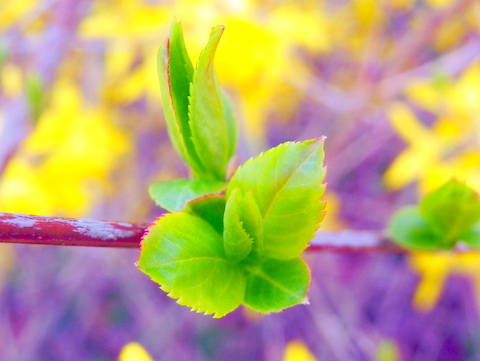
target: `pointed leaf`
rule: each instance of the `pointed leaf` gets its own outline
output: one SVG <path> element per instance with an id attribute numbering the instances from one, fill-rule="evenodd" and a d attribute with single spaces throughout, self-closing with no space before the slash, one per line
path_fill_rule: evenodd
<path id="1" fill-rule="evenodd" d="M 233 113 L 233 111 L 230 98 L 225 91 L 222 91 L 222 101 L 226 123 L 227 128 L 228 138 L 229 147 L 227 155 L 227 159 L 230 159 L 235 153 L 237 138 L 237 123 Z"/>
<path id="2" fill-rule="evenodd" d="M 254 199 L 252 191 L 248 191 L 245 195 L 241 203 L 240 212 L 240 218 L 246 231 L 253 240 L 252 249 L 249 255 L 245 261 L 252 264 L 258 261 L 263 254 L 264 244 L 264 237 L 263 220 L 259 209 Z"/>
<path id="3" fill-rule="evenodd" d="M 190 100 L 189 117 L 193 143 L 204 169 L 208 170 L 213 178 L 221 181 L 225 180 L 227 167 L 232 151 L 231 139 L 234 135 L 232 129 L 231 109 L 224 109 L 226 100 L 215 73 L 213 61 L 217 47 L 224 30 L 224 26 L 219 26 L 212 29 L 209 42 L 201 54 L 195 68 L 193 80 L 190 90 Z"/>
<path id="4" fill-rule="evenodd" d="M 203 219 L 208 223 L 216 230 L 219 235 L 223 235 L 223 218 L 225 209 L 226 201 L 225 196 L 216 194 L 213 194 L 188 202 L 186 207 L 185 212 Z"/>
<path id="5" fill-rule="evenodd" d="M 465 184 L 455 180 L 451 180 L 438 189 L 426 195 L 420 204 L 420 212 L 425 219 L 439 236 L 446 239 L 446 242 L 457 241 L 459 236 L 469 230 L 480 218 L 480 197 L 476 192 Z"/>
<path id="6" fill-rule="evenodd" d="M 422 216 L 417 207 L 404 207 L 395 213 L 390 222 L 388 228 L 388 234 L 398 244 L 408 249 L 422 251 L 428 251 L 453 248 L 454 243 L 444 243 L 444 240 L 436 233 L 434 231 L 430 225 Z"/>
<path id="7" fill-rule="evenodd" d="M 140 256 L 137 265 L 141 270 L 152 278 L 170 297 L 178 299 L 177 303 L 190 307 L 195 311 L 210 314 L 214 313 L 216 317 L 221 317 L 237 308 L 243 300 L 245 289 L 245 274 L 237 264 L 227 260 L 223 248 L 222 239 L 212 226 L 202 219 L 191 215 L 185 212 L 179 212 L 161 217 L 150 226 L 142 239 Z"/>
<path id="8" fill-rule="evenodd" d="M 226 184 L 222 182 L 206 180 L 178 179 L 174 180 L 154 183 L 149 188 L 149 193 L 152 199 L 161 207 L 171 212 L 182 210 L 184 209 L 187 202 L 204 196 L 210 194 L 221 192 L 226 189 Z"/>
<path id="9" fill-rule="evenodd" d="M 203 173 L 202 165 L 196 154 L 194 146 L 191 140 L 191 132 L 189 127 L 188 104 L 190 85 L 193 79 L 193 67 L 185 46 L 182 27 L 178 21 L 174 20 L 171 27 L 170 36 L 164 44 L 160 47 L 157 57 L 158 76 L 162 95 L 162 101 L 165 118 L 167 125 L 169 136 L 176 150 L 190 167 L 196 176 Z"/>
<path id="10" fill-rule="evenodd" d="M 269 258 L 288 259 L 296 257 L 306 248 L 324 215 L 323 211 L 325 204 L 321 199 L 324 193 L 325 187 L 323 183 L 325 176 L 323 145 L 324 139 L 320 138 L 301 142 L 287 142 L 276 147 L 255 158 L 251 159 L 239 168 L 233 176 L 228 187 L 227 198 L 232 190 L 238 187 L 243 194 L 251 190 L 263 219 L 264 243 L 264 255 Z"/>
<path id="11" fill-rule="evenodd" d="M 278 312 L 288 307 L 301 303 L 307 303 L 306 296 L 310 281 L 310 270 L 304 261 L 299 257 L 288 260 L 283 260 L 267 259 L 262 264 L 251 270 L 247 277 L 247 287 L 244 302 L 247 306 L 258 312 L 266 313 L 273 312 Z"/>
<path id="12" fill-rule="evenodd" d="M 227 258 L 235 262 L 238 262 L 245 258 L 250 253 L 252 246 L 252 239 L 245 229 L 243 223 L 240 219 L 240 201 L 238 189 L 234 189 L 231 193 L 226 203 L 224 218 L 224 230 L 223 234 L 224 246 Z"/>

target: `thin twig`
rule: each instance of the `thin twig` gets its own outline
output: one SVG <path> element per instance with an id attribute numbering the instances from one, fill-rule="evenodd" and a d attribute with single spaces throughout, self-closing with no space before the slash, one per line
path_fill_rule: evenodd
<path id="1" fill-rule="evenodd" d="M 94 220 L 65 218 L 9 213 L 0 212 L 0 243 L 34 244 L 39 245 L 87 246 L 94 247 L 129 248 L 138 248 L 141 239 L 148 224 L 135 224 L 124 222 L 111 222 Z M 320 232 L 310 244 L 309 251 L 360 252 L 405 252 L 404 250 L 388 241 L 381 234 L 368 231 L 343 231 L 339 232 Z"/>
<path id="2" fill-rule="evenodd" d="M 0 243 L 40 245 L 79 246 L 96 247 L 121 248 L 139 248 L 142 237 L 148 225 L 131 223 L 54 217 L 21 214 L 0 212 Z M 382 232 L 355 230 L 344 230 L 333 232 L 319 232 L 311 242 L 306 253 L 321 252 L 379 254 L 405 254 L 411 252 L 394 243 Z M 471 249 L 461 243 L 450 252 L 457 253 L 478 253 L 478 250 Z"/>
<path id="3" fill-rule="evenodd" d="M 94 220 L 51 217 L 0 212 L 0 243 L 13 243 L 45 245 L 89 246 L 94 247 L 131 248 L 138 248 L 142 236 L 147 225 L 145 224 L 135 224 L 123 222 L 110 222 Z"/>

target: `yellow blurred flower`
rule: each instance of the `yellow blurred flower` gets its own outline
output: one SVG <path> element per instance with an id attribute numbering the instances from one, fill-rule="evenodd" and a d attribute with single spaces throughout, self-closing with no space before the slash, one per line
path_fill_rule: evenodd
<path id="1" fill-rule="evenodd" d="M 131 148 L 126 134 L 114 126 L 112 120 L 115 116 L 114 112 L 103 108 L 86 106 L 83 102 L 79 87 L 68 80 L 59 80 L 53 89 L 50 106 L 40 116 L 35 132 L 29 137 L 9 164 L 0 182 L 0 204 L 2 211 L 50 215 L 55 214 L 74 217 L 81 217 L 98 201 L 105 197 L 112 185 L 109 179 L 110 172 L 120 164 L 120 159 Z"/>
<path id="2" fill-rule="evenodd" d="M 135 342 L 127 343 L 122 349 L 118 361 L 153 361 L 153 360 L 148 353 L 139 343 Z"/>
<path id="3" fill-rule="evenodd" d="M 476 62 L 466 69 L 457 81 L 439 76 L 431 81 L 417 81 L 411 85 L 407 91 L 408 98 L 413 102 L 432 113 L 437 118 L 431 127 L 423 124 L 405 103 L 396 103 L 391 106 L 388 114 L 393 127 L 407 144 L 407 148 L 398 156 L 386 172 L 384 177 L 387 187 L 394 190 L 399 189 L 414 181 L 418 181 L 421 195 L 436 188 L 452 177 L 464 180 L 473 187 L 480 188 L 480 62 Z"/>
<path id="4" fill-rule="evenodd" d="M 263 134 L 265 120 L 272 110 L 288 112 L 295 103 L 294 98 L 300 96 L 291 84 L 306 84 L 308 71 L 298 57 L 297 48 L 302 47 L 313 53 L 323 52 L 331 47 L 328 25 L 329 19 L 322 9 L 322 4 L 310 1 L 289 1 L 278 4 L 267 4 L 256 1 L 241 1 L 185 0 L 159 5 L 133 0 L 119 0 L 113 8 L 110 1 L 98 0 L 94 2 L 92 14 L 83 21 L 80 27 L 80 35 L 87 39 L 107 39 L 110 54 L 106 63 L 110 73 L 115 75 L 117 82 L 108 91 L 108 95 L 118 100 L 131 100 L 143 94 L 142 90 L 158 101 L 159 97 L 155 65 L 155 53 L 166 33 L 172 18 L 176 17 L 183 22 L 188 49 L 194 62 L 207 39 L 208 32 L 213 25 L 224 24 L 227 28 L 216 58 L 216 67 L 222 84 L 234 92 L 239 92 L 236 102 L 240 104 L 240 112 L 246 120 L 246 127 L 252 137 Z M 135 66 L 139 58 L 145 61 Z M 283 99 L 282 103 L 277 102 L 279 97 Z"/>
<path id="5" fill-rule="evenodd" d="M 35 0 L 19 0 L 15 1 L 4 1 L 0 2 L 0 30 L 4 30 L 10 26 L 14 23 L 18 23 L 22 21 L 22 18 L 25 18 L 27 14 L 35 10 L 35 8 L 40 4 Z"/>
<path id="6" fill-rule="evenodd" d="M 308 347 L 301 341 L 297 340 L 293 340 L 288 343 L 286 347 L 284 352 L 283 361 L 317 361 L 313 354 L 309 351 Z"/>
<path id="7" fill-rule="evenodd" d="M 391 340 L 386 339 L 381 341 L 378 347 L 377 354 L 375 360 L 376 361 L 395 361 L 400 360 L 400 354 L 397 346 L 395 342 Z"/>
<path id="8" fill-rule="evenodd" d="M 12 98 L 19 95 L 23 89 L 24 84 L 24 80 L 22 74 L 22 69 L 19 67 L 11 63 L 5 63 L 0 69 L 0 93 L 2 93 L 8 98 Z"/>
<path id="9" fill-rule="evenodd" d="M 414 306 L 423 311 L 429 311 L 435 306 L 441 296 L 446 281 L 451 274 L 458 274 L 470 277 L 475 284 L 477 297 L 480 299 L 480 255 L 473 253 L 458 254 L 450 253 L 414 253 L 410 258 L 409 263 L 410 267 L 420 275 L 420 280 L 415 293 L 413 301 Z"/>

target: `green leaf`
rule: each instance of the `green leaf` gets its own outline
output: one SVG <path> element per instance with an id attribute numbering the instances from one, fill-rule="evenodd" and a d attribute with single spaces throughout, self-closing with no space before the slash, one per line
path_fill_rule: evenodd
<path id="1" fill-rule="evenodd" d="M 264 255 L 269 258 L 286 259 L 294 258 L 300 255 L 314 235 L 324 215 L 325 203 L 321 200 L 324 194 L 325 187 L 323 183 L 325 176 L 323 145 L 324 139 L 320 138 L 301 142 L 287 142 L 276 147 L 255 158 L 249 160 L 236 171 L 231 180 L 227 190 L 227 199 L 234 188 L 238 187 L 243 195 L 250 191 L 260 211 L 263 220 L 264 244 Z"/>
<path id="2" fill-rule="evenodd" d="M 388 228 L 388 233 L 391 238 L 400 245 L 408 249 L 422 251 L 429 251 L 441 249 L 448 249 L 453 247 L 453 243 L 446 244 L 441 236 L 435 233 L 430 225 L 422 216 L 417 207 L 404 207 L 396 212 L 390 221 Z"/>
<path id="3" fill-rule="evenodd" d="M 264 233 L 262 216 L 251 191 L 248 191 L 244 196 L 241 203 L 240 212 L 240 218 L 246 231 L 253 240 L 252 249 L 249 255 L 245 261 L 246 263 L 251 264 L 255 263 L 263 256 L 264 244 Z"/>
<path id="4" fill-rule="evenodd" d="M 223 235 L 223 218 L 226 204 L 226 200 L 225 196 L 216 194 L 211 194 L 194 200 L 187 203 L 185 210 L 188 214 L 194 215 L 201 218 L 211 225 L 215 229 L 219 235 Z"/>
<path id="5" fill-rule="evenodd" d="M 253 240 L 244 227 L 243 223 L 240 218 L 240 202 L 238 188 L 232 191 L 226 203 L 224 218 L 224 229 L 223 236 L 224 246 L 227 258 L 235 262 L 238 262 L 244 259 L 251 251 Z"/>
<path id="6" fill-rule="evenodd" d="M 420 204 L 420 211 L 425 220 L 430 224 L 433 229 L 440 237 L 444 238 L 446 243 L 455 242 L 461 234 L 467 232 L 480 218 L 480 197 L 476 192 L 465 184 L 455 180 L 451 180 L 438 189 L 426 195 Z"/>
<path id="7" fill-rule="evenodd" d="M 247 285 L 244 302 L 249 307 L 255 311 L 265 313 L 274 312 L 278 312 L 284 309 L 300 303 L 307 303 L 306 296 L 310 281 L 310 270 L 304 261 L 299 257 L 288 260 L 282 260 L 268 259 L 256 267 L 251 269 L 247 277 Z"/>
<path id="8" fill-rule="evenodd" d="M 459 240 L 464 242 L 470 246 L 474 248 L 480 248 L 480 222 L 477 222 L 473 227 L 459 236 Z"/>
<path id="9" fill-rule="evenodd" d="M 158 77 L 162 95 L 162 103 L 169 136 L 175 148 L 185 161 L 191 168 L 195 176 L 199 177 L 205 172 L 198 157 L 191 139 L 191 131 L 189 126 L 188 105 L 188 98 L 190 90 L 190 83 L 192 82 L 194 70 L 186 49 L 181 25 L 178 21 L 174 20 L 172 24 L 169 37 L 166 41 L 160 48 L 158 52 L 157 59 Z"/>
<path id="10" fill-rule="evenodd" d="M 235 154 L 237 138 L 237 123 L 233 113 L 233 110 L 230 98 L 222 88 L 222 102 L 226 124 L 228 136 L 228 140 L 229 148 L 227 154 L 228 154 L 227 158 L 230 159 Z"/>
<path id="11" fill-rule="evenodd" d="M 149 188 L 149 193 L 152 199 L 161 207 L 171 212 L 182 210 L 184 209 L 187 202 L 204 196 L 210 194 L 222 192 L 226 189 L 226 184 L 222 182 L 206 180 L 178 179 L 174 180 L 154 183 Z"/>
<path id="12" fill-rule="evenodd" d="M 142 240 L 140 256 L 136 266 L 153 279 L 171 297 L 177 299 L 177 303 L 190 307 L 196 311 L 221 317 L 237 308 L 242 301 L 245 293 L 245 273 L 237 264 L 226 259 L 221 237 L 212 226 L 202 219 L 184 212 L 172 213 L 156 220 L 148 229 Z"/>
<path id="13" fill-rule="evenodd" d="M 217 47 L 224 30 L 224 26 L 213 27 L 210 35 L 210 39 L 207 45 L 200 55 L 195 68 L 193 79 L 190 89 L 189 117 L 193 143 L 204 169 L 208 170 L 214 179 L 222 181 L 226 180 L 226 172 L 228 163 L 234 151 L 234 140 L 235 134 L 233 117 L 231 113 L 231 109 L 220 85 L 214 69 L 214 58 Z"/>

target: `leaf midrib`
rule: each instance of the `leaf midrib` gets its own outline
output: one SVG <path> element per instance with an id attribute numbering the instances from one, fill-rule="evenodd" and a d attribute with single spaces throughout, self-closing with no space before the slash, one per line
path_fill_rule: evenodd
<path id="1" fill-rule="evenodd" d="M 268 219 L 268 215 L 271 210 L 273 205 L 276 201 L 278 197 L 278 196 L 283 190 L 297 171 L 303 166 L 310 157 L 315 151 L 316 151 L 315 146 L 305 157 L 294 170 L 289 176 L 285 177 L 285 180 L 281 186 L 281 187 L 274 195 L 274 196 L 268 205 L 268 206 L 263 216 L 265 220 L 267 217 Z"/>

